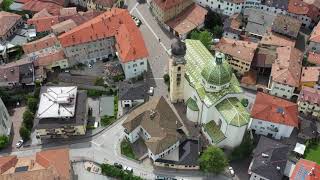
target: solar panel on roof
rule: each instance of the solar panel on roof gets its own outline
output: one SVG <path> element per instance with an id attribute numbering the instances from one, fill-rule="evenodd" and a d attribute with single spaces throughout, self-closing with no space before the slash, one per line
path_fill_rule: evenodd
<path id="1" fill-rule="evenodd" d="M 15 172 L 23 172 L 28 171 L 28 166 L 20 166 L 22 167 L 17 167 L 15 168 Z"/>
<path id="2" fill-rule="evenodd" d="M 284 111 L 282 107 L 278 107 L 277 109 L 277 113 L 283 113 Z"/>
<path id="3" fill-rule="evenodd" d="M 305 180 L 305 178 L 308 174 L 309 172 L 302 164 L 298 171 L 295 177 L 296 180 Z"/>

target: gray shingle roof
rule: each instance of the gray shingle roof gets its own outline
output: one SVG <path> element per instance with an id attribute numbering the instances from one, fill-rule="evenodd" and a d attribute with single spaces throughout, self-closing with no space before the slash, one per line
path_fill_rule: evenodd
<path id="1" fill-rule="evenodd" d="M 268 138 L 263 136 L 261 136 L 258 144 L 255 150 L 254 151 L 253 162 L 251 168 L 251 172 L 255 173 L 259 175 L 268 179 L 277 180 L 281 180 L 283 176 L 287 161 L 288 157 L 289 147 L 286 145 L 282 144 L 279 142 Z"/>
<path id="2" fill-rule="evenodd" d="M 146 93 L 146 84 L 144 81 L 134 82 L 136 83 L 131 83 L 127 81 L 122 81 L 124 82 L 120 82 L 119 87 L 119 100 L 136 100 L 145 99 Z"/>

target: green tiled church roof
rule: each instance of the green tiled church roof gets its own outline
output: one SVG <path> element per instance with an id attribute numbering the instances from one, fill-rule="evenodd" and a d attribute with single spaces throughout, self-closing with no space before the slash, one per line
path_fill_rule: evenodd
<path id="1" fill-rule="evenodd" d="M 210 69 L 210 68 L 214 69 L 215 62 L 213 62 L 214 58 L 212 55 L 200 41 L 187 39 L 185 40 L 187 48 L 187 52 L 185 57 L 187 61 L 186 68 L 186 78 L 189 83 L 197 92 L 201 100 L 209 107 L 215 104 L 222 98 L 228 94 L 235 94 L 242 93 L 242 89 L 241 89 L 238 81 L 235 76 L 231 72 L 230 77 L 230 83 L 229 87 L 225 88 L 218 92 L 206 92 L 202 84 L 202 77 L 203 79 L 202 73 L 203 69 L 207 68 Z"/>
<path id="2" fill-rule="evenodd" d="M 199 109 L 195 100 L 191 98 L 189 98 L 186 102 L 187 107 L 192 110 L 195 111 L 199 111 Z"/>
<path id="3" fill-rule="evenodd" d="M 224 118 L 227 122 L 229 124 L 235 126 L 240 127 L 244 125 L 248 124 L 248 123 L 250 119 L 250 115 L 247 111 L 246 109 L 237 98 L 233 97 L 232 98 L 228 98 L 219 103 L 216 107 L 219 112 Z"/>
<path id="4" fill-rule="evenodd" d="M 229 83 L 233 75 L 232 70 L 230 66 L 227 61 L 223 60 L 222 59 L 221 63 L 209 63 L 210 65 L 205 66 L 201 73 L 201 74 L 206 81 L 211 84 L 219 86 Z"/>

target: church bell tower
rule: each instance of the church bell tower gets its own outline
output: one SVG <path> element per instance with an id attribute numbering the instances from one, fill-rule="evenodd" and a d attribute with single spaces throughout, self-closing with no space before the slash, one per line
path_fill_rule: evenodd
<path id="1" fill-rule="evenodd" d="M 171 46 L 171 56 L 169 60 L 169 66 L 170 86 L 170 100 L 172 103 L 181 102 L 184 100 L 184 84 L 183 79 L 185 74 L 186 68 L 186 62 L 185 57 L 186 51 L 186 47 L 185 43 L 180 40 L 175 41 Z"/>

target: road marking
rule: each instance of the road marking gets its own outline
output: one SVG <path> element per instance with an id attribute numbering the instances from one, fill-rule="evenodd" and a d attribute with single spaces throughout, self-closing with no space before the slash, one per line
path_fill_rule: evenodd
<path id="1" fill-rule="evenodd" d="M 136 3 L 132 9 L 131 8 L 130 13 L 131 15 L 134 10 L 135 10 L 139 3 Z"/>
<path id="2" fill-rule="evenodd" d="M 151 27 L 140 12 L 136 7 L 132 9 L 132 11 L 135 10 L 136 10 L 136 11 L 140 17 L 144 22 L 148 28 L 153 34 L 156 38 L 158 41 L 159 39 L 159 38 L 156 33 L 155 33 Z M 168 54 L 168 50 L 167 49 L 162 42 L 159 43 L 163 48 Z"/>
<path id="3" fill-rule="evenodd" d="M 90 141 L 97 146 L 101 147 L 100 146 L 104 143 L 99 143 L 101 144 L 94 142 L 96 141 Z"/>

